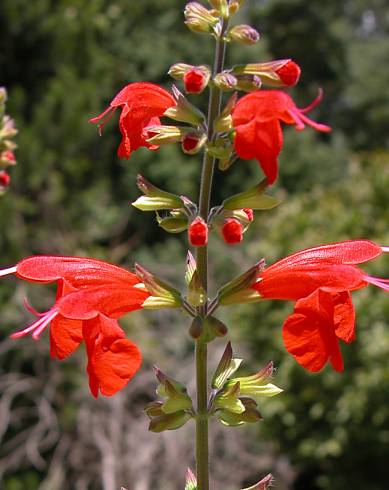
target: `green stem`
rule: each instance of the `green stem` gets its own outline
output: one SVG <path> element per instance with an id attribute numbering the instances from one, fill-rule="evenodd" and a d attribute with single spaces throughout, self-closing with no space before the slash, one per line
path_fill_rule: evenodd
<path id="1" fill-rule="evenodd" d="M 196 439 L 196 458 L 197 490 L 209 490 L 209 456 L 208 433 L 208 406 L 207 353 L 207 344 L 200 338 L 196 343 L 196 372 L 197 394 Z M 201 179 L 199 203 L 199 214 L 207 223 L 210 205 L 212 183 L 215 163 L 215 159 L 205 152 L 204 156 Z M 213 125 L 215 118 L 220 114 L 221 100 L 221 91 L 215 86 L 211 86 L 210 93 L 208 115 L 208 140 L 211 141 L 214 135 L 213 130 Z M 208 291 L 208 248 L 205 246 L 197 248 L 197 269 L 205 291 Z M 226 42 L 222 39 L 226 28 L 226 23 L 223 23 L 221 36 L 216 43 L 215 60 L 213 74 L 223 71 Z M 205 308 L 199 308 L 198 313 L 204 320 L 207 312 Z"/>

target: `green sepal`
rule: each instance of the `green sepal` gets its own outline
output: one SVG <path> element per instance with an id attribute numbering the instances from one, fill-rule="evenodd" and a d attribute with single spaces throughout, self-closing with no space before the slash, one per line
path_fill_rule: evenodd
<path id="1" fill-rule="evenodd" d="M 187 256 L 185 279 L 188 286 L 188 291 L 187 300 L 191 305 L 196 307 L 201 306 L 205 304 L 207 300 L 207 295 L 197 270 L 197 266 L 196 261 L 189 250 Z"/>
<path id="2" fill-rule="evenodd" d="M 148 403 L 144 409 L 144 411 L 146 414 L 150 419 L 154 417 L 164 415 L 164 413 L 162 409 L 163 402 L 159 401 L 155 401 Z"/>
<path id="3" fill-rule="evenodd" d="M 174 413 L 183 410 L 192 409 L 192 400 L 187 394 L 177 391 L 173 385 L 167 380 L 166 380 L 164 384 L 165 391 L 167 398 L 167 400 L 163 402 L 161 409 L 166 414 Z"/>
<path id="4" fill-rule="evenodd" d="M 218 390 L 222 388 L 227 381 L 236 371 L 242 363 L 242 359 L 233 358 L 233 354 L 232 347 L 229 341 L 213 376 L 211 384 L 212 388 Z"/>
<path id="5" fill-rule="evenodd" d="M 260 481 L 256 484 L 254 485 L 240 490 L 265 490 L 269 489 L 272 484 L 274 480 L 272 474 L 269 474 L 266 476 Z"/>
<path id="6" fill-rule="evenodd" d="M 251 288 L 252 285 L 260 279 L 260 273 L 263 271 L 265 264 L 264 260 L 262 259 L 244 273 L 222 286 L 218 293 L 218 298 L 219 304 L 226 305 L 238 303 L 245 303 L 258 301 L 262 298 L 257 291 Z"/>
<path id="7" fill-rule="evenodd" d="M 192 418 L 192 415 L 185 411 L 181 411 L 173 413 L 167 414 L 155 417 L 150 421 L 149 427 L 149 431 L 157 433 L 162 432 L 166 430 L 175 430 L 181 427 Z"/>
<path id="8" fill-rule="evenodd" d="M 268 185 L 267 179 L 265 178 L 260 183 L 249 189 L 224 200 L 223 204 L 223 208 L 233 210 L 238 209 L 249 208 L 257 210 L 266 210 L 271 209 L 279 205 L 281 201 L 264 193 Z"/>
<path id="9" fill-rule="evenodd" d="M 191 103 L 189 101 L 180 91 L 174 84 L 172 88 L 173 95 L 176 101 L 176 105 L 170 108 L 165 111 L 164 116 L 168 117 L 176 121 L 183 122 L 196 126 L 204 124 L 206 119 L 204 113 Z M 192 130 L 190 128 L 186 128 L 186 132 L 190 132 Z"/>
<path id="10" fill-rule="evenodd" d="M 217 395 L 214 400 L 213 405 L 215 409 L 223 409 L 238 414 L 242 414 L 245 410 L 245 406 L 239 398 L 240 390 L 240 386 L 239 381 L 224 390 Z"/>
<path id="11" fill-rule="evenodd" d="M 170 233 L 178 233 L 182 232 L 186 230 L 188 226 L 188 220 L 187 215 L 183 212 L 175 210 L 170 212 L 170 215 L 162 217 L 156 212 L 156 217 L 158 225 L 166 231 Z"/>
<path id="12" fill-rule="evenodd" d="M 141 266 L 137 263 L 135 263 L 135 270 L 137 275 L 142 281 L 147 290 L 151 295 L 142 303 L 142 308 L 150 309 L 171 308 L 182 307 L 182 300 L 180 292 L 169 284 L 161 280 Z"/>
<path id="13" fill-rule="evenodd" d="M 160 189 L 152 184 L 140 174 L 137 175 L 137 185 L 139 189 L 144 195 L 138 198 L 132 205 L 137 208 L 143 211 L 155 211 L 165 209 L 171 209 L 184 208 L 184 204 L 181 198 L 178 196 Z"/>
<path id="14" fill-rule="evenodd" d="M 271 397 L 280 394 L 283 390 L 275 385 L 268 382 L 272 375 L 273 371 L 273 363 L 271 362 L 263 369 L 253 375 L 245 377 L 241 377 L 230 379 L 224 387 L 232 389 L 236 383 L 239 383 L 241 395 L 244 395 L 256 397 L 260 396 Z"/>

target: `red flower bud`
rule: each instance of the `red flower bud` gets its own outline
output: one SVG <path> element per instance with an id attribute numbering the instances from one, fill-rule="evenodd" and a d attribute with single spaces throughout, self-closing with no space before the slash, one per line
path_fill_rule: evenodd
<path id="1" fill-rule="evenodd" d="M 9 186 L 11 179 L 9 175 L 6 171 L 2 170 L 4 171 L 0 171 L 0 190 L 6 189 Z"/>
<path id="2" fill-rule="evenodd" d="M 287 86 L 292 86 L 296 85 L 300 77 L 301 71 L 300 67 L 293 61 L 290 60 L 285 64 L 275 71 L 275 72 L 279 77 L 282 82 Z"/>
<path id="3" fill-rule="evenodd" d="M 244 208 L 243 210 L 247 216 L 248 220 L 251 222 L 253 221 L 254 217 L 253 209 L 249 208 Z"/>
<path id="4" fill-rule="evenodd" d="M 233 218 L 225 219 L 222 229 L 222 234 L 225 242 L 230 245 L 240 243 L 243 238 L 243 227 L 241 223 L 237 220 Z"/>
<path id="5" fill-rule="evenodd" d="M 204 71 L 197 68 L 193 68 L 185 73 L 183 78 L 185 89 L 187 93 L 198 94 L 204 90 L 207 85 L 209 79 L 204 72 Z"/>
<path id="6" fill-rule="evenodd" d="M 192 246 L 205 246 L 208 241 L 208 227 L 204 220 L 200 217 L 197 217 L 191 224 L 189 228 L 188 233 L 189 241 Z"/>
<path id="7" fill-rule="evenodd" d="M 15 165 L 16 163 L 16 159 L 14 154 L 11 150 L 7 150 L 0 153 L 0 165 L 5 167 L 6 166 Z"/>

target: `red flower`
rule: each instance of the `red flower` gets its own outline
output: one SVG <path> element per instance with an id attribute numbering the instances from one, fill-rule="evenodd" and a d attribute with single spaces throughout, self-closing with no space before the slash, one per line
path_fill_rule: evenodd
<path id="1" fill-rule="evenodd" d="M 109 120 L 117 108 L 121 106 L 121 114 L 119 120 L 119 126 L 122 136 L 122 140 L 117 153 L 120 158 L 129 158 L 132 151 L 134 151 L 143 146 L 153 150 L 158 148 L 158 146 L 152 145 L 147 142 L 148 135 L 144 133 L 144 128 L 153 125 L 160 125 L 160 121 L 159 117 L 163 115 L 166 110 L 177 104 L 171 94 L 158 85 L 147 82 L 140 82 L 126 85 L 115 97 L 111 102 L 108 108 L 98 116 L 89 120 L 89 122 L 98 123 L 100 133 L 103 127 Z"/>
<path id="2" fill-rule="evenodd" d="M 99 391 L 104 395 L 109 396 L 114 394 L 125 386 L 139 368 L 141 363 L 141 354 L 136 345 L 126 338 L 116 319 L 127 313 L 142 308 L 142 304 L 149 296 L 138 276 L 124 269 L 102 261 L 79 257 L 37 256 L 24 259 L 14 267 L 0 271 L 0 276 L 14 274 L 19 278 L 30 282 L 45 283 L 56 282 L 58 286 L 55 304 L 47 312 L 38 313 L 27 304 L 27 309 L 40 318 L 31 325 L 19 332 L 10 336 L 17 339 L 30 333 L 36 341 L 50 323 L 51 356 L 63 360 L 75 351 L 83 339 L 87 346 L 89 383 L 92 394 L 97 397 Z"/>
<path id="3" fill-rule="evenodd" d="M 243 238 L 243 226 L 238 220 L 233 218 L 230 218 L 225 220 L 221 230 L 225 242 L 230 245 L 237 244 L 241 242 Z"/>
<path id="4" fill-rule="evenodd" d="M 371 283 L 389 292 L 389 280 L 370 276 L 356 266 L 379 256 L 384 252 L 389 252 L 389 247 L 382 247 L 370 241 L 364 240 L 355 240 L 336 243 L 303 250 L 288 256 L 263 270 L 253 288 L 264 298 L 296 301 L 294 312 L 286 321 L 283 328 L 283 337 L 287 349 L 303 367 L 311 371 L 319 371 L 329 359 L 336 371 L 343 371 L 343 363 L 338 344 L 338 338 L 348 343 L 355 339 L 355 315 L 350 292 L 364 287 Z"/>
<path id="5" fill-rule="evenodd" d="M 238 101 L 232 114 L 233 124 L 235 131 L 234 147 L 237 153 L 242 159 L 250 159 L 254 158 L 258 160 L 270 184 L 274 183 L 278 174 L 278 165 L 277 158 L 282 148 L 283 138 L 280 122 L 295 125 L 297 130 L 303 130 L 306 124 L 321 132 L 327 132 L 331 130 L 328 126 L 314 122 L 305 115 L 319 103 L 322 97 L 322 93 L 307 107 L 303 109 L 297 108 L 291 97 L 287 93 L 276 90 L 261 90 L 246 95 Z"/>
<path id="6" fill-rule="evenodd" d="M 3 170 L 1 171 L 0 172 L 0 190 L 4 190 L 9 186 L 11 179 L 10 175 L 5 171 Z"/>
<path id="7" fill-rule="evenodd" d="M 207 85 L 209 77 L 206 76 L 203 70 L 196 68 L 192 68 L 185 73 L 183 79 L 186 93 L 199 94 L 204 90 Z"/>
<path id="8" fill-rule="evenodd" d="M 296 85 L 300 77 L 301 71 L 300 67 L 292 60 L 288 60 L 286 63 L 279 68 L 274 71 L 278 76 L 283 84 L 287 86 L 292 86 Z"/>
<path id="9" fill-rule="evenodd" d="M 192 246 L 205 246 L 208 241 L 208 227 L 204 220 L 200 217 L 198 217 L 190 224 L 188 231 L 188 235 L 189 241 Z"/>

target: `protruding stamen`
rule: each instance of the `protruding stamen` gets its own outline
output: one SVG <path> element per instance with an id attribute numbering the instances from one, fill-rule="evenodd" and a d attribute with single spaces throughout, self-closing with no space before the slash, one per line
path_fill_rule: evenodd
<path id="1" fill-rule="evenodd" d="M 34 340 L 38 340 L 40 335 L 51 321 L 56 317 L 59 313 L 57 309 L 53 309 L 48 311 L 45 315 L 31 325 L 21 331 L 13 333 L 10 337 L 13 339 L 17 339 L 22 337 L 32 332 L 33 332 L 32 336 Z"/>
<path id="2" fill-rule="evenodd" d="M 302 116 L 300 119 L 300 116 L 298 112 L 293 110 L 289 110 L 288 113 L 293 119 L 296 125 L 296 130 L 301 131 L 305 128 L 305 126 L 302 120 Z"/>
<path id="3" fill-rule="evenodd" d="M 329 126 L 322 124 L 316 122 L 310 119 L 302 113 L 299 113 L 299 118 L 303 121 L 308 125 L 319 131 L 324 132 L 330 132 L 331 130 L 331 128 Z"/>
<path id="4" fill-rule="evenodd" d="M 364 278 L 367 282 L 376 286 L 384 290 L 389 292 L 389 279 L 386 279 L 369 276 L 364 276 Z"/>
<path id="5" fill-rule="evenodd" d="M 381 247 L 381 248 L 384 253 L 386 253 L 384 252 L 389 253 L 389 247 Z"/>
<path id="6" fill-rule="evenodd" d="M 98 127 L 99 134 L 101 137 L 103 128 L 107 122 L 111 119 L 116 109 L 116 107 L 109 106 L 104 112 L 97 116 L 93 118 L 89 119 L 89 122 L 94 123 L 99 123 Z"/>
<path id="7" fill-rule="evenodd" d="M 48 312 L 49 311 L 43 312 L 39 312 L 34 308 L 31 306 L 27 299 L 28 298 L 24 298 L 23 302 L 25 309 L 31 313 L 35 316 L 39 318 L 45 316 Z"/>
<path id="8" fill-rule="evenodd" d="M 15 266 L 13 267 L 1 270 L 0 271 L 0 277 L 16 273 L 17 269 L 17 266 Z"/>
<path id="9" fill-rule="evenodd" d="M 299 110 L 300 113 L 307 113 L 312 110 L 321 102 L 323 95 L 323 91 L 320 87 L 318 93 L 317 97 L 306 107 Z"/>

